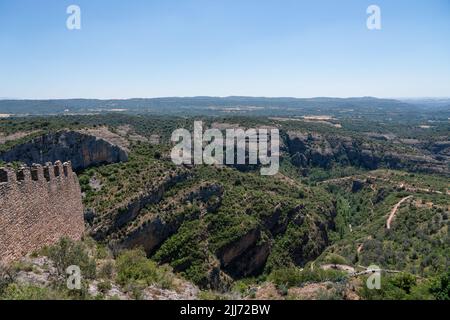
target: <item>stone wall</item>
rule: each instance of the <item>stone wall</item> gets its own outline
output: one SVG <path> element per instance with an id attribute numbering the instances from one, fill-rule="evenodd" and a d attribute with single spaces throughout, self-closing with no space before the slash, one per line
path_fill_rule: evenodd
<path id="1" fill-rule="evenodd" d="M 16 170 L 9 168 L 0 168 L 0 262 L 8 262 L 39 249 L 46 245 L 53 244 L 65 236 L 79 241 L 84 231 L 83 207 L 80 188 L 76 174 L 72 170 L 71 162 L 63 163 L 58 161 L 53 165 L 48 162 L 45 166 L 34 165 Z"/>

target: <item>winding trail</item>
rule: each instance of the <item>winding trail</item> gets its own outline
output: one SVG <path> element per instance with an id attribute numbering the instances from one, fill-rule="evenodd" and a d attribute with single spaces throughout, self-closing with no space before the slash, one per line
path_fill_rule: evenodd
<path id="1" fill-rule="evenodd" d="M 386 227 L 388 230 L 391 229 L 391 225 L 392 221 L 396 214 L 396 213 L 401 205 L 406 201 L 414 197 L 411 195 L 409 196 L 404 198 L 399 201 L 394 207 L 391 211 L 391 212 L 388 218 L 386 223 Z"/>
<path id="2" fill-rule="evenodd" d="M 424 188 L 412 186 L 404 182 L 395 182 L 388 178 L 385 178 L 369 174 L 364 175 L 363 173 L 359 175 L 355 175 L 338 178 L 331 179 L 318 182 L 318 185 L 326 184 L 330 184 L 348 181 L 354 179 L 366 180 L 364 181 L 368 184 L 370 180 L 375 181 L 380 181 L 392 184 L 406 191 L 415 193 L 420 192 L 431 194 L 447 195 L 450 196 L 450 189 L 447 189 L 444 193 L 443 191 L 435 190 L 431 188 Z M 370 183 L 372 188 L 374 186 Z"/>

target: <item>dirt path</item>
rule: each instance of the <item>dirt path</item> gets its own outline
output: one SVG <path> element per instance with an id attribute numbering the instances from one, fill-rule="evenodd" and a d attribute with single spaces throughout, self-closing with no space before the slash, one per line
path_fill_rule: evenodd
<path id="1" fill-rule="evenodd" d="M 344 177 L 331 179 L 318 182 L 318 185 L 325 184 L 331 184 L 346 181 L 354 179 L 361 177 L 363 176 L 359 175 L 351 175 L 353 176 L 348 176 Z"/>
<path id="2" fill-rule="evenodd" d="M 289 177 L 281 173 L 279 173 L 275 176 L 279 179 L 283 181 L 288 183 L 288 184 L 292 186 L 297 186 L 297 188 L 300 184 L 300 183 L 292 178 Z"/>
<path id="3" fill-rule="evenodd" d="M 443 192 L 438 190 L 434 190 L 429 188 L 425 188 L 415 187 L 408 184 L 404 182 L 395 182 L 390 179 L 372 175 L 371 174 L 365 175 L 361 174 L 359 175 L 355 175 L 339 178 L 331 179 L 319 182 L 318 185 L 326 184 L 330 184 L 348 181 L 353 179 L 357 179 L 364 180 L 367 182 L 370 180 L 375 181 L 380 181 L 388 183 L 396 186 L 408 192 L 414 192 L 412 193 L 422 192 L 432 194 L 446 195 L 450 195 L 450 190 Z M 375 191 L 373 186 L 371 183 L 371 188 Z"/>
<path id="4" fill-rule="evenodd" d="M 386 225 L 387 229 L 391 229 L 391 225 L 392 221 L 395 216 L 396 212 L 397 212 L 399 207 L 406 201 L 412 198 L 413 198 L 413 196 L 409 196 L 400 200 L 394 207 L 391 211 L 391 212 L 387 220 L 387 221 Z"/>

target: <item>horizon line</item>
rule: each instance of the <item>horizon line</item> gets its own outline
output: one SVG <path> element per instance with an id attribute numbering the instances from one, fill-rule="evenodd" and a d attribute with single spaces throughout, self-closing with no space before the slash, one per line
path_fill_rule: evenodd
<path id="1" fill-rule="evenodd" d="M 94 97 L 72 97 L 62 98 L 58 97 L 46 98 L 29 98 L 7 97 L 0 97 L 0 101 L 47 101 L 70 100 L 98 100 L 102 101 L 111 100 L 117 101 L 155 99 L 160 99 L 177 98 L 181 99 L 206 98 L 215 98 L 219 99 L 234 98 L 249 98 L 272 99 L 325 99 L 323 98 L 332 99 L 347 99 L 364 98 L 396 100 L 416 100 L 431 99 L 435 100 L 446 99 L 450 99 L 450 96 L 420 96 L 398 97 L 363 96 L 312 96 L 308 97 L 284 96 L 256 96 L 248 95 L 250 96 L 234 95 L 221 96 L 209 95 L 195 95 L 191 96 L 165 96 L 143 97 L 124 97 L 116 98 Z"/>

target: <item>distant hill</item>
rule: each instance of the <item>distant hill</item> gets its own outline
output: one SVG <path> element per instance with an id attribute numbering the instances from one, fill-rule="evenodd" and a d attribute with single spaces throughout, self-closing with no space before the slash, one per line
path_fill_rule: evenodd
<path id="1" fill-rule="evenodd" d="M 347 98 L 330 98 L 326 97 L 308 98 L 302 98 L 276 97 L 278 98 L 232 96 L 228 97 L 200 97 L 137 98 L 136 99 L 116 100 L 81 99 L 47 100 L 0 100 L 0 114 L 8 114 L 14 116 L 40 115 L 83 114 L 116 113 L 149 114 L 190 116 L 286 116 L 293 117 L 309 115 L 326 115 L 342 119 L 366 119 L 384 121 L 437 120 L 446 121 L 450 116 L 450 106 L 442 102 L 438 105 L 416 100 L 409 102 L 391 99 L 380 99 L 371 97 Z"/>
<path id="2" fill-rule="evenodd" d="M 0 112 L 14 114 L 51 114 L 68 112 L 80 112 L 105 111 L 117 109 L 125 109 L 131 111 L 143 111 L 169 109 L 176 109 L 190 107 L 204 108 L 225 107 L 236 107 L 240 106 L 245 107 L 274 108 L 292 108 L 305 109 L 322 107 L 327 108 L 346 108 L 358 106 L 362 106 L 376 108 L 414 108 L 411 104 L 395 100 L 387 99 L 380 99 L 368 97 L 358 98 L 326 98 L 326 97 L 302 99 L 296 98 L 287 98 L 243 97 L 233 96 L 231 97 L 180 97 L 152 98 L 146 99 L 142 98 L 119 100 L 77 99 L 49 100 L 0 100 Z"/>
<path id="3" fill-rule="evenodd" d="M 402 99 L 401 101 L 405 102 L 405 103 L 417 105 L 424 107 L 429 108 L 450 109 L 450 98 L 419 98 L 415 99 Z"/>

